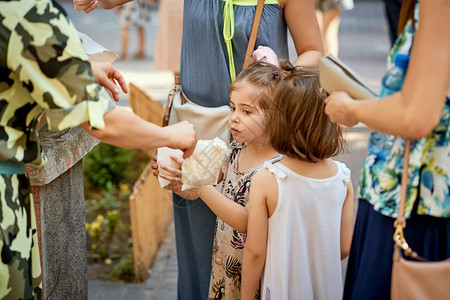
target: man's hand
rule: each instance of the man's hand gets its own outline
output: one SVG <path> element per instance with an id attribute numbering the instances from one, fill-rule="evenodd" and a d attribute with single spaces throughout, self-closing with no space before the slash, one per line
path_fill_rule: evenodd
<path id="1" fill-rule="evenodd" d="M 79 11 L 83 10 L 86 14 L 91 12 L 92 11 L 97 7 L 98 1 L 99 0 L 73 0 L 75 10 Z"/>
<path id="2" fill-rule="evenodd" d="M 123 92 L 127 93 L 128 91 L 127 85 L 122 75 L 112 64 L 104 62 L 91 62 L 91 68 L 94 76 L 100 85 L 104 87 L 114 101 L 119 101 L 119 94 L 120 92 L 116 84 L 116 82 L 118 83 Z"/>
<path id="3" fill-rule="evenodd" d="M 192 155 L 194 151 L 197 141 L 196 134 L 194 128 L 192 124 L 186 121 L 181 121 L 181 122 L 168 126 L 162 128 L 166 131 L 166 135 L 170 140 L 168 147 L 175 149 L 179 149 L 184 152 L 183 159 L 185 159 Z"/>

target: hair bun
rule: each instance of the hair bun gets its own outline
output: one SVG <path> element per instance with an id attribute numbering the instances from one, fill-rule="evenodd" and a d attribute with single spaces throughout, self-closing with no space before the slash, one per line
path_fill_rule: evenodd
<path id="1" fill-rule="evenodd" d="M 280 61 L 280 65 L 281 69 L 288 72 L 292 72 L 297 71 L 297 67 L 294 66 L 289 60 L 283 59 L 281 60 Z"/>

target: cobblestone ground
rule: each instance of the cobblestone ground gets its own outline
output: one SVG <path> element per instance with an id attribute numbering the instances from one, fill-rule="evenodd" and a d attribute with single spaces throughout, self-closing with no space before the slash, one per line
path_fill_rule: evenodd
<path id="1" fill-rule="evenodd" d="M 343 12 L 341 16 L 340 38 L 340 57 L 357 72 L 376 88 L 380 86 L 380 79 L 385 71 L 385 62 L 389 47 L 389 42 L 382 1 L 355 0 L 355 8 L 351 11 Z M 166 238 L 160 248 L 155 262 L 149 273 L 149 278 L 145 283 L 139 284 L 114 283 L 93 281 L 89 281 L 89 299 L 176 299 L 177 267 L 173 223 L 168 229 Z M 115 62 L 116 66 L 123 74 L 128 82 L 133 82 L 146 91 L 155 99 L 163 101 L 173 83 L 172 73 L 155 70 L 153 66 L 154 48 L 157 33 L 158 15 L 156 7 L 152 13 L 151 21 L 146 28 L 146 45 L 147 59 L 137 61 L 131 60 Z M 97 9 L 88 16 L 81 12 L 75 12 L 70 2 L 61 3 L 69 14 L 78 30 L 90 35 L 93 39 L 116 53 L 120 53 L 120 46 L 119 27 L 112 10 L 108 11 Z M 363 126 L 359 126 L 346 130 L 345 134 L 349 147 L 349 153 L 340 155 L 337 159 L 345 163 L 351 169 L 353 182 L 356 189 L 361 166 L 367 151 L 368 130 Z M 130 54 L 134 53 L 136 46 L 136 36 L 133 31 L 130 40 Z M 128 106 L 126 95 L 121 95 L 120 105 Z"/>

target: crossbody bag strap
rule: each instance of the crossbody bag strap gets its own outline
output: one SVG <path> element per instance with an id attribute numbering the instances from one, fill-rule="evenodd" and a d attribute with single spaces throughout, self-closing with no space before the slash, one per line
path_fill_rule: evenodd
<path id="1" fill-rule="evenodd" d="M 165 107 L 165 111 L 163 119 L 163 123 L 162 125 L 163 127 L 168 125 L 170 117 L 171 110 L 173 105 L 173 101 L 175 96 L 177 93 L 181 93 L 181 88 L 179 75 L 175 75 L 175 85 L 173 89 L 169 92 L 167 101 L 166 102 Z"/>
<path id="2" fill-rule="evenodd" d="M 258 0 L 258 3 L 255 12 L 255 14 L 250 35 L 244 61 L 243 68 L 244 69 L 248 67 L 252 61 L 251 57 L 253 52 L 260 23 L 264 6 L 264 1 L 266 0 Z"/>
<path id="3" fill-rule="evenodd" d="M 418 260 L 425 261 L 419 255 L 410 248 L 405 239 L 403 230 L 406 226 L 405 210 L 407 193 L 408 179 L 408 170 L 410 154 L 411 146 L 411 139 L 407 138 L 405 142 L 405 147 L 403 167 L 402 171 L 400 200 L 398 212 L 398 216 L 394 222 L 395 232 L 393 238 L 397 246 L 403 250 L 404 254 Z"/>

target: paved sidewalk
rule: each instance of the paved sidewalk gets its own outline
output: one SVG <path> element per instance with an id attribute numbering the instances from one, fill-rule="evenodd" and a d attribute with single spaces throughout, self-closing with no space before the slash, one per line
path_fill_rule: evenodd
<path id="1" fill-rule="evenodd" d="M 88 299 L 93 300 L 113 299 L 122 300 L 130 299 L 131 300 L 172 300 L 177 298 L 177 262 L 175 248 L 175 244 L 174 227 L 172 223 L 167 230 L 167 234 L 160 247 L 156 256 L 155 261 L 149 273 L 149 277 L 143 284 L 115 282 L 93 281 L 89 281 L 88 286 Z"/>
<path id="2" fill-rule="evenodd" d="M 385 72 L 385 63 L 387 54 L 389 50 L 389 41 L 384 14 L 383 1 L 355 0 L 355 8 L 351 11 L 343 12 L 341 16 L 340 38 L 340 57 L 350 66 L 376 88 L 380 86 L 380 80 Z M 149 278 L 145 283 L 135 284 L 89 281 L 89 299 L 176 299 L 177 267 L 173 223 L 168 230 L 167 236 L 160 248 L 155 262 L 150 272 Z M 152 12 L 150 24 L 146 28 L 147 60 L 136 60 L 118 61 L 114 64 L 122 73 L 128 82 L 133 82 L 151 95 L 153 99 L 163 102 L 168 92 L 173 85 L 173 77 L 171 72 L 158 71 L 154 69 L 153 62 L 158 20 L 157 9 Z M 81 12 L 74 11 L 72 2 L 62 2 L 63 6 L 67 11 L 78 30 L 87 34 L 102 45 L 116 53 L 120 53 L 120 29 L 115 18 L 113 10 L 108 11 L 97 9 L 92 13 L 87 15 Z M 355 189 L 363 160 L 367 152 L 368 131 L 363 125 L 347 130 L 346 137 L 349 144 L 350 153 L 339 156 L 338 160 L 345 162 L 352 172 L 352 178 Z M 132 31 L 130 38 L 130 57 L 136 50 L 136 33 Z M 128 106 L 128 100 L 126 95 L 122 93 L 119 105 Z"/>

